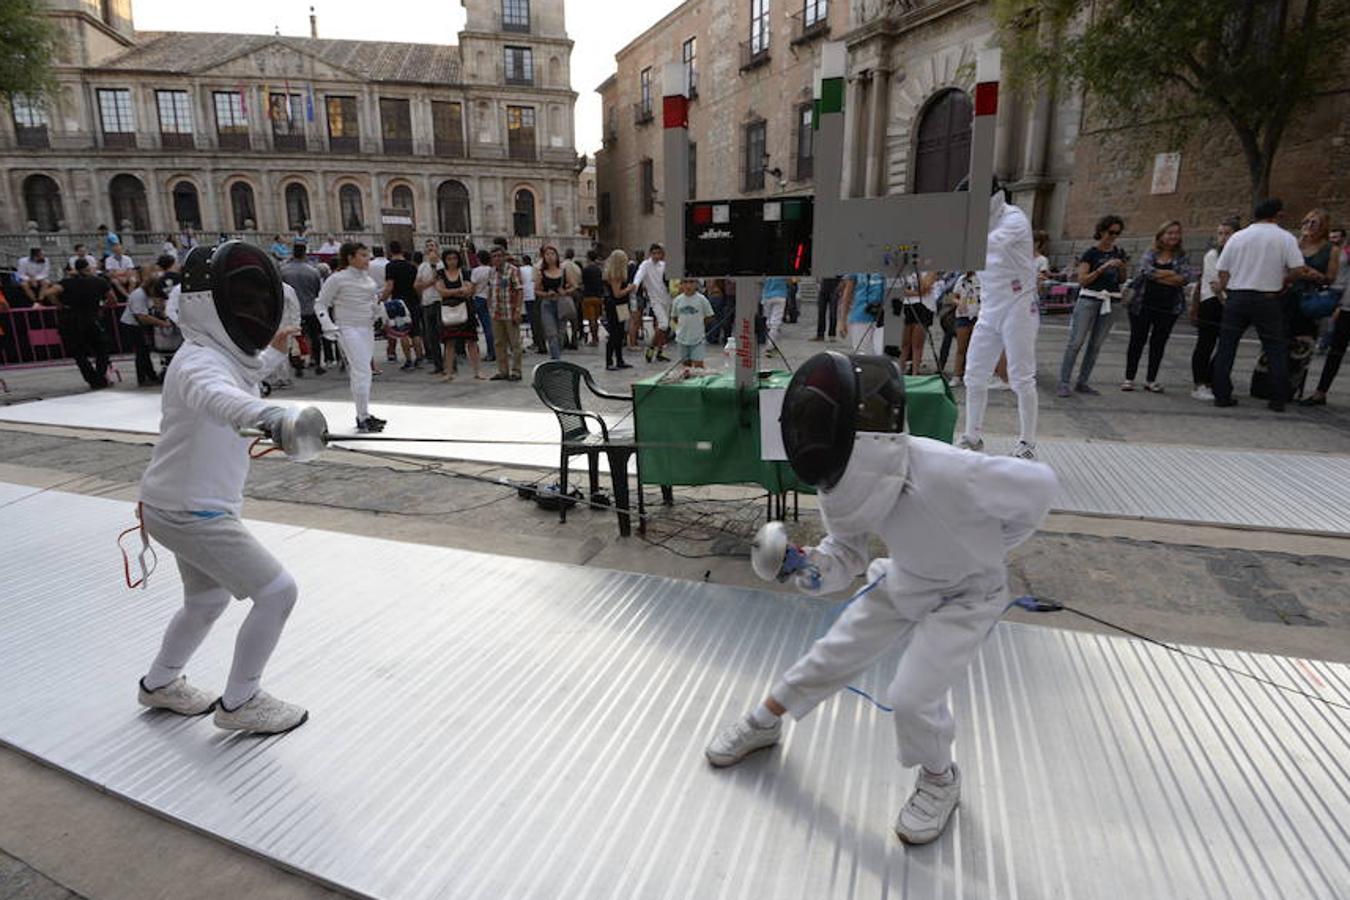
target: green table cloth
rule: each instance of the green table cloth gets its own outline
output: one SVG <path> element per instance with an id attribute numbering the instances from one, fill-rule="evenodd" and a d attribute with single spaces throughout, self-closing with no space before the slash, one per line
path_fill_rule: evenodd
<path id="1" fill-rule="evenodd" d="M 638 442 L 687 444 L 702 441 L 712 442 L 712 451 L 661 448 L 640 450 L 642 483 L 659 485 L 758 484 L 772 492 L 812 490 L 799 482 L 788 463 L 761 460 L 758 392 L 736 390 L 732 373 L 715 373 L 669 384 L 659 384 L 659 375 L 633 384 L 634 420 Z M 957 416 L 956 404 L 940 376 L 906 377 L 907 413 L 910 433 L 951 443 Z M 787 388 L 792 373 L 774 371 L 759 378 L 761 388 Z"/>

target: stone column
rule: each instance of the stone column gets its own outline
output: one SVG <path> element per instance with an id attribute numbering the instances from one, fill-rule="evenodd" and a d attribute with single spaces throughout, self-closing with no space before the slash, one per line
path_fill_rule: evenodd
<path id="1" fill-rule="evenodd" d="M 889 70 L 876 68 L 872 73 L 869 101 L 868 132 L 865 196 L 878 197 L 885 195 L 887 167 L 886 155 L 889 96 Z"/>
<path id="2" fill-rule="evenodd" d="M 866 90 L 865 75 L 859 74 L 848 81 L 847 98 L 845 105 L 845 136 L 842 172 L 844 197 L 853 198 L 862 196 L 865 171 L 860 171 L 861 148 L 865 147 L 867 118 L 865 106 Z"/>

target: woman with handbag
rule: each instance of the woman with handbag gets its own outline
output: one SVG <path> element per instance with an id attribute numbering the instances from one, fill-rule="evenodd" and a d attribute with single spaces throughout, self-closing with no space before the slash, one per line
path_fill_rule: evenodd
<path id="1" fill-rule="evenodd" d="M 1191 265 L 1182 247 L 1182 227 L 1179 221 L 1173 220 L 1163 224 L 1155 233 L 1154 245 L 1144 255 L 1136 281 L 1137 287 L 1130 308 L 1131 333 L 1127 353 L 1125 377 L 1120 389 L 1134 391 L 1134 381 L 1145 345 L 1149 349 L 1146 376 L 1145 390 L 1155 393 L 1164 393 L 1158 375 L 1166 345 L 1173 327 L 1185 304 L 1184 288 L 1192 279 Z"/>
<path id="2" fill-rule="evenodd" d="M 1099 219 L 1094 230 L 1095 244 L 1087 248 L 1077 262 L 1076 275 L 1080 288 L 1071 316 L 1070 335 L 1062 360 L 1056 395 L 1065 399 L 1075 392 L 1089 395 L 1099 394 L 1088 384 L 1098 355 L 1114 323 L 1115 317 L 1112 304 L 1120 302 L 1128 264 L 1128 255 L 1115 245 L 1124 228 L 1124 220 L 1115 215 L 1106 215 Z M 1081 351 L 1084 355 L 1076 383 L 1072 373 Z"/>
<path id="3" fill-rule="evenodd" d="M 1300 298 L 1304 316 L 1315 319 L 1328 305 L 1332 306 L 1333 326 L 1329 348 L 1317 388 L 1312 395 L 1300 401 L 1302 406 L 1324 406 L 1331 385 L 1336 377 L 1350 341 L 1350 265 L 1350 261 L 1337 246 L 1328 239 L 1324 245 L 1314 249 L 1309 238 L 1328 235 L 1326 212 L 1316 209 L 1306 217 L 1303 226 L 1305 240 L 1300 242 L 1300 249 L 1305 253 L 1305 265 L 1321 274 L 1320 285 L 1318 279 L 1308 278 L 1301 279 L 1296 283 L 1317 289 Z M 1315 217 L 1320 217 L 1320 229 L 1315 223 L 1310 230 L 1310 221 Z M 1324 257 L 1326 261 L 1325 269 L 1318 264 Z"/>
<path id="4" fill-rule="evenodd" d="M 632 368 L 623 359 L 626 325 L 630 315 L 629 295 L 635 290 L 628 273 L 628 258 L 624 251 L 616 249 L 608 257 L 604 270 L 604 310 L 607 335 L 606 346 L 606 371 Z"/>
<path id="5" fill-rule="evenodd" d="M 444 345 L 445 373 L 441 379 L 444 383 L 453 381 L 457 368 L 457 345 L 462 346 L 472 368 L 474 380 L 483 380 L 478 342 L 476 315 L 472 315 L 471 305 L 474 294 L 474 284 L 466 277 L 459 250 L 447 249 L 442 256 L 443 267 L 439 272 L 440 282 L 437 288 L 442 297 L 440 312 L 441 323 L 440 336 Z"/>

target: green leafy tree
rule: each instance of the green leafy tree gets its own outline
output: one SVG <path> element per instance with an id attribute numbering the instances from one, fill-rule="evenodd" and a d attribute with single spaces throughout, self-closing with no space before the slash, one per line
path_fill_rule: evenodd
<path id="1" fill-rule="evenodd" d="M 50 93 L 54 86 L 52 67 L 61 33 L 59 28 L 43 13 L 41 0 L 0 0 L 0 92 L 4 97 L 15 93 L 36 96 Z"/>
<path id="2" fill-rule="evenodd" d="M 1275 158 L 1293 117 L 1320 92 L 1344 82 L 1350 37 L 1350 0 L 994 0 L 1003 43 L 1015 77 L 1048 83 L 1061 78 L 1083 87 L 1095 113 L 1114 126 L 1191 123 L 1197 118 L 1227 123 L 1240 144 L 1248 172 L 1253 199 L 1268 196 Z"/>

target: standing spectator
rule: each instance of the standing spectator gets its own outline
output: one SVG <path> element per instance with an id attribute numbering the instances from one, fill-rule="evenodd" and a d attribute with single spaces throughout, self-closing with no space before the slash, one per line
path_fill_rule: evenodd
<path id="1" fill-rule="evenodd" d="M 570 323 L 570 332 L 567 344 L 568 349 L 577 350 L 580 341 L 584 339 L 583 318 L 581 303 L 582 267 L 576 262 L 574 249 L 568 248 L 564 253 L 562 264 L 565 276 L 565 282 L 568 286 L 567 295 L 559 301 L 560 314 Z"/>
<path id="2" fill-rule="evenodd" d="M 307 343 L 316 375 L 324 375 L 322 349 L 323 339 L 322 326 L 316 308 L 316 300 L 323 285 L 318 270 L 307 261 L 307 249 L 304 243 L 295 243 L 292 248 L 290 258 L 280 266 L 281 279 L 295 291 L 299 304 L 301 316 L 301 329 Z"/>
<path id="3" fill-rule="evenodd" d="M 847 311 L 847 340 L 851 353 L 857 353 L 881 355 L 884 338 L 882 322 L 886 281 L 881 273 L 853 273 L 845 279 L 841 304 Z"/>
<path id="4" fill-rule="evenodd" d="M 1219 255 L 1226 243 L 1241 226 L 1236 216 L 1220 222 L 1216 230 L 1214 246 L 1207 250 L 1203 260 L 1201 277 L 1193 295 L 1189 318 L 1197 328 L 1198 335 L 1192 358 L 1192 370 L 1194 386 L 1191 398 L 1204 401 L 1213 401 L 1213 375 L 1214 353 L 1218 342 L 1223 312 L 1223 295 L 1219 284 L 1218 269 Z"/>
<path id="5" fill-rule="evenodd" d="M 443 281 L 440 275 L 444 268 L 438 244 L 433 240 L 427 240 L 424 245 L 423 258 L 418 267 L 414 288 L 420 295 L 423 347 L 424 355 L 432 364 L 432 374 L 445 374 L 445 368 L 442 350 L 440 311 L 443 303 Z"/>
<path id="6" fill-rule="evenodd" d="M 487 250 L 478 250 L 477 265 L 470 271 L 470 278 L 474 290 L 472 314 L 476 316 L 485 336 L 486 348 L 485 362 L 494 362 L 497 358 L 495 350 L 495 338 L 488 298 L 493 271 L 491 253 Z"/>
<path id="7" fill-rule="evenodd" d="M 339 269 L 324 282 L 316 303 L 321 308 L 333 307 L 335 323 L 339 330 L 339 342 L 346 357 L 352 393 L 356 411 L 357 430 L 364 433 L 382 431 L 387 422 L 371 414 L 369 410 L 374 346 L 373 325 L 375 321 L 377 289 L 368 272 L 370 260 L 369 250 L 359 241 L 341 244 L 337 257 Z"/>
<path id="8" fill-rule="evenodd" d="M 1278 224 L 1284 207 L 1279 199 L 1271 198 L 1256 205 L 1253 224 L 1233 235 L 1222 250 L 1218 263 L 1220 291 L 1225 297 L 1219 345 L 1214 364 L 1214 404 L 1220 408 L 1236 406 L 1231 377 L 1239 341 L 1249 326 L 1255 325 L 1268 361 L 1271 380 L 1271 394 L 1268 404 L 1273 411 L 1284 412 L 1289 386 L 1286 329 L 1279 297 L 1290 277 L 1304 273 L 1303 258 L 1295 238 Z"/>
<path id="9" fill-rule="evenodd" d="M 140 286 L 131 292 L 120 320 L 124 344 L 133 348 L 138 387 L 159 384 L 161 380 L 155 371 L 151 356 L 153 344 L 153 328 L 158 327 L 168 327 L 172 324 L 166 319 L 153 314 L 152 305 L 161 308 L 166 298 L 163 276 L 151 270 L 145 273 Z"/>
<path id="10" fill-rule="evenodd" d="M 1342 263 L 1342 251 L 1330 238 L 1330 220 L 1326 211 L 1318 208 L 1307 213 L 1301 223 L 1299 245 L 1307 273 L 1296 280 L 1284 298 L 1287 323 L 1291 339 L 1291 366 L 1290 375 L 1291 393 L 1295 396 L 1302 394 L 1319 331 L 1327 325 L 1327 342 L 1329 346 L 1331 334 L 1330 314 L 1318 318 L 1304 312 L 1303 303 L 1328 291 L 1337 280 Z"/>
<path id="11" fill-rule="evenodd" d="M 121 243 L 117 242 L 112 245 L 110 254 L 103 261 L 104 271 L 119 299 L 124 300 L 136 286 L 137 280 L 137 272 L 133 259 L 125 253 Z"/>
<path id="12" fill-rule="evenodd" d="M 706 355 L 706 330 L 713 317 L 712 307 L 705 295 L 698 291 L 697 279 L 685 277 L 681 282 L 681 293 L 672 300 L 672 320 L 681 363 L 686 367 L 703 369 Z"/>
<path id="13" fill-rule="evenodd" d="M 96 230 L 100 240 L 102 256 L 106 257 L 114 252 L 114 246 L 121 243 L 119 235 L 115 232 L 111 231 L 106 225 L 100 224 Z"/>
<path id="14" fill-rule="evenodd" d="M 604 268 L 605 315 L 607 335 L 606 348 L 606 371 L 612 371 L 632 367 L 624 361 L 623 354 L 625 339 L 625 322 L 630 316 L 629 296 L 635 290 L 628 267 L 629 261 L 625 252 L 619 248 L 610 253 Z"/>
<path id="15" fill-rule="evenodd" d="M 84 243 L 78 243 L 74 245 L 72 254 L 69 258 L 67 268 L 72 272 L 74 271 L 76 259 L 83 258 L 87 260 L 91 271 L 97 271 L 99 264 L 99 260 L 93 254 L 89 253 Z"/>
<path id="16" fill-rule="evenodd" d="M 659 243 L 653 243 L 649 249 L 649 257 L 642 262 L 634 276 L 633 284 L 641 286 L 645 291 L 654 322 L 654 331 L 651 345 L 646 350 L 646 358 L 649 363 L 655 358 L 663 362 L 670 362 L 663 349 L 667 339 L 671 299 L 665 277 L 664 249 Z"/>
<path id="17" fill-rule="evenodd" d="M 1115 245 L 1124 227 L 1124 221 L 1117 215 L 1106 215 L 1097 222 L 1094 233 L 1097 243 L 1082 253 L 1077 265 L 1077 277 L 1080 289 L 1071 317 L 1070 336 L 1062 361 L 1056 394 L 1060 397 L 1070 397 L 1073 371 L 1079 352 L 1086 346 L 1080 371 L 1073 390 L 1093 396 L 1099 393 L 1088 384 L 1101 348 L 1114 323 L 1115 315 L 1114 305 L 1120 301 L 1128 265 L 1128 255 Z"/>
<path id="18" fill-rule="evenodd" d="M 443 266 L 440 271 L 442 303 L 442 309 L 458 308 L 463 310 L 464 321 L 457 324 L 441 325 L 441 333 L 446 370 L 441 381 L 449 382 L 453 380 L 457 371 L 458 345 L 462 345 L 465 354 L 470 362 L 475 380 L 484 380 L 481 370 L 480 355 L 477 337 L 477 318 L 473 311 L 473 301 L 474 289 L 459 251 L 447 248 L 443 256 Z"/>
<path id="19" fill-rule="evenodd" d="M 920 272 L 917 282 L 911 275 L 905 278 L 902 289 L 904 294 L 903 306 L 902 359 L 906 374 L 919 375 L 921 371 L 925 340 L 936 313 L 937 303 L 942 291 L 943 282 L 936 271 Z"/>
<path id="20" fill-rule="evenodd" d="M 1038 289 L 1044 285 L 1051 277 L 1051 268 L 1047 253 L 1049 242 L 1049 232 L 1042 230 L 1038 230 L 1033 233 L 1033 241 L 1034 263 L 1036 268 Z"/>
<path id="21" fill-rule="evenodd" d="M 1327 355 L 1316 391 L 1310 396 L 1301 401 L 1302 406 L 1325 406 L 1328 392 L 1337 375 L 1350 341 L 1350 260 L 1343 258 L 1335 281 L 1332 286 L 1333 292 L 1339 292 L 1340 298 L 1339 306 L 1333 314 L 1331 337 Z"/>
<path id="22" fill-rule="evenodd" d="M 643 326 L 643 319 L 646 313 L 647 305 L 647 297 L 644 287 L 639 283 L 636 290 L 630 293 L 629 302 L 631 314 L 628 321 L 627 348 L 631 350 L 639 350 L 639 343 Z M 629 279 L 630 283 L 634 283 L 641 261 L 645 261 L 645 254 L 639 249 L 628 259 Z"/>
<path id="23" fill-rule="evenodd" d="M 790 277 L 787 282 L 787 301 L 785 309 L 785 323 L 796 324 L 800 316 L 799 293 L 800 284 L 796 277 Z"/>
<path id="24" fill-rule="evenodd" d="M 971 335 L 978 318 L 980 301 L 980 283 L 974 271 L 968 271 L 957 280 L 952 289 L 952 295 L 955 302 L 954 318 L 956 351 L 953 386 L 962 386 L 964 381 L 967 351 Z"/>
<path id="25" fill-rule="evenodd" d="M 420 293 L 416 288 L 418 268 L 406 258 L 401 243 L 392 240 L 389 245 L 389 257 L 381 268 L 383 278 L 380 299 L 385 302 L 391 299 L 401 300 L 408 314 L 407 335 L 396 334 L 404 342 L 405 362 L 402 368 L 407 371 L 421 366 L 421 339 L 420 316 L 415 316 L 413 312 L 420 311 L 421 301 Z M 387 345 L 387 361 L 395 361 L 394 340 L 391 336 Z M 371 268 L 375 269 L 376 259 L 371 260 Z"/>
<path id="26" fill-rule="evenodd" d="M 505 250 L 495 246 L 491 254 L 492 273 L 489 282 L 489 304 L 492 311 L 492 324 L 494 331 L 494 343 L 500 351 L 497 357 L 498 373 L 489 380 L 521 380 L 523 363 L 520 329 L 523 310 L 523 291 L 518 268 L 507 261 Z M 544 257 L 546 265 L 548 254 L 547 249 Z"/>
<path id="27" fill-rule="evenodd" d="M 18 259 L 15 274 L 21 289 L 27 298 L 34 303 L 38 302 L 46 289 L 52 285 L 50 265 L 41 247 L 32 247 L 28 256 Z"/>
<path id="28" fill-rule="evenodd" d="M 1167 341 L 1177 318 L 1185 305 L 1185 286 L 1193 279 L 1189 260 L 1182 247 L 1182 227 L 1179 221 L 1172 220 L 1163 224 L 1156 232 L 1153 246 L 1144 254 L 1138 277 L 1139 286 L 1130 307 L 1131 334 L 1127 352 L 1125 379 L 1121 386 L 1124 391 L 1134 391 L 1134 381 L 1145 345 L 1149 350 L 1146 376 L 1145 391 L 1162 394 L 1164 388 L 1157 380 Z"/>
<path id="29" fill-rule="evenodd" d="M 831 276 L 821 280 L 817 296 L 817 320 L 815 336 L 808 340 L 822 343 L 828 336 L 832 341 L 837 334 L 839 325 L 838 320 L 839 296 L 841 291 L 842 279 L 837 276 Z"/>
<path id="30" fill-rule="evenodd" d="M 567 276 L 559 257 L 557 249 L 551 245 L 542 247 L 539 267 L 531 273 L 536 282 L 534 291 L 540 307 L 539 314 L 543 335 L 550 358 L 556 360 L 561 358 L 561 345 L 560 341 L 562 324 L 559 308 L 561 302 L 568 294 Z"/>
<path id="31" fill-rule="evenodd" d="M 772 276 L 763 279 L 761 294 L 761 307 L 766 326 L 766 335 L 770 346 L 765 352 L 766 356 L 778 355 L 777 346 L 782 323 L 785 317 L 788 299 L 788 278 Z"/>
<path id="32" fill-rule="evenodd" d="M 588 343 L 593 346 L 599 345 L 600 318 L 604 313 L 604 276 L 597 251 L 591 249 L 587 254 L 587 261 L 581 272 L 581 312 L 589 332 Z"/>
<path id="33" fill-rule="evenodd" d="M 109 367 L 109 352 L 102 322 L 102 308 L 116 304 L 116 298 L 108 281 L 94 274 L 85 259 L 78 259 L 76 263 L 74 275 L 46 288 L 42 299 L 54 300 L 58 310 L 58 328 L 64 349 L 75 361 L 83 378 L 92 391 L 110 387 L 105 375 Z M 89 361 L 91 354 L 96 359 L 92 367 Z"/>
<path id="34" fill-rule="evenodd" d="M 544 329 L 540 318 L 541 314 L 536 298 L 536 269 L 529 254 L 522 254 L 518 268 L 520 272 L 524 301 L 524 321 L 529 323 L 532 341 L 532 348 L 537 352 L 548 352 L 544 340 Z"/>

